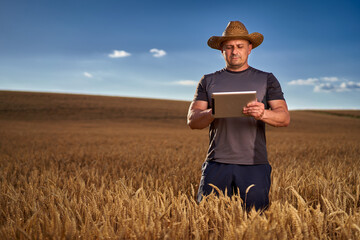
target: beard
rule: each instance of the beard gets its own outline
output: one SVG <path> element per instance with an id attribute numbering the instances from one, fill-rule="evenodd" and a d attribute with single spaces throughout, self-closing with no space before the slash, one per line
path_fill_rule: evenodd
<path id="1" fill-rule="evenodd" d="M 247 61 L 242 61 L 244 60 L 240 57 L 242 56 L 236 55 L 232 55 L 234 56 L 230 56 L 229 60 L 227 61 L 226 62 L 227 67 L 231 69 L 239 69 L 243 67 L 243 66 L 247 64 Z"/>

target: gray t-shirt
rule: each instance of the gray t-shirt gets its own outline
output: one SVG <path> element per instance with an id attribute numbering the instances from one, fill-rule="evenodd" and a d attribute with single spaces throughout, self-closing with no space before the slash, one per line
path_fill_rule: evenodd
<path id="1" fill-rule="evenodd" d="M 265 125 L 263 121 L 256 120 L 252 117 L 240 117 L 238 118 L 217 118 L 211 123 L 209 131 L 209 147 L 206 159 L 208 161 L 214 161 L 223 163 L 234 164 L 252 165 L 257 164 L 264 164 L 268 163 L 266 146 Z M 208 102 L 208 107 L 212 108 L 211 96 L 213 92 L 254 91 L 257 91 L 257 99 L 263 103 L 266 109 L 269 109 L 268 101 L 275 100 L 285 100 L 279 82 L 272 73 L 267 73 L 250 67 L 245 70 L 240 72 L 235 72 L 223 69 L 214 73 L 203 76 L 199 83 L 194 97 L 194 101 L 200 100 Z"/>

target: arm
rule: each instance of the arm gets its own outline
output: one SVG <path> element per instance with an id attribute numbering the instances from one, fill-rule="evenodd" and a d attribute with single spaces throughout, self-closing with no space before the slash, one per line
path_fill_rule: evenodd
<path id="1" fill-rule="evenodd" d="M 212 115 L 212 109 L 208 109 L 208 105 L 207 101 L 203 101 L 197 100 L 199 101 L 193 101 L 190 105 L 188 112 L 187 118 L 187 122 L 188 126 L 192 129 L 202 129 L 208 127 L 209 125 L 214 119 Z"/>
<path id="2" fill-rule="evenodd" d="M 279 127 L 285 127 L 289 125 L 290 123 L 290 117 L 287 106 L 286 102 L 283 100 L 272 100 L 268 102 L 270 106 L 271 110 L 265 110 L 264 108 L 264 104 L 260 102 L 252 102 L 247 105 L 243 110 L 243 114 L 254 117 L 256 120 L 260 120 L 272 126 Z"/>

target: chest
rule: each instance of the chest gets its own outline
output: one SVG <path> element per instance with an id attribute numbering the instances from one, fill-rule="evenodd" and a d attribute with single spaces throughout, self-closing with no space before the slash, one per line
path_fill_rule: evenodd
<path id="1" fill-rule="evenodd" d="M 265 100 L 267 85 L 267 77 L 256 77 L 256 78 L 244 75 L 238 75 L 234 74 L 234 76 L 230 76 L 213 78 L 208 81 L 207 88 L 207 97 L 211 108 L 211 99 L 212 93 L 217 92 L 223 92 L 246 91 L 257 91 L 257 99 L 262 102 L 266 101 Z"/>

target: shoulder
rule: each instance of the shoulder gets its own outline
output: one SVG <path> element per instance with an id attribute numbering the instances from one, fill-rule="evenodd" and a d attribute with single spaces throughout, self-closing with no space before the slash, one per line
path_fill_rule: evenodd
<path id="1" fill-rule="evenodd" d="M 263 71 L 252 67 L 251 66 L 249 70 L 252 72 L 252 73 L 262 75 L 269 76 L 273 75 L 272 73 Z"/>
<path id="2" fill-rule="evenodd" d="M 274 75 L 273 73 L 269 72 L 262 71 L 258 69 L 253 68 L 251 67 L 252 74 L 253 73 L 257 75 L 257 76 L 261 76 L 266 78 L 267 80 L 267 84 L 269 85 L 278 84 L 278 80 L 277 79 Z"/>
<path id="3" fill-rule="evenodd" d="M 204 84 L 212 82 L 213 80 L 220 77 L 226 72 L 225 69 L 222 69 L 215 72 L 211 73 L 210 73 L 203 75 L 203 76 L 200 81 L 200 83 Z"/>
<path id="4" fill-rule="evenodd" d="M 225 73 L 227 71 L 224 69 L 222 69 L 215 72 L 211 73 L 209 73 L 204 75 L 204 78 L 211 78 L 216 77 Z"/>

